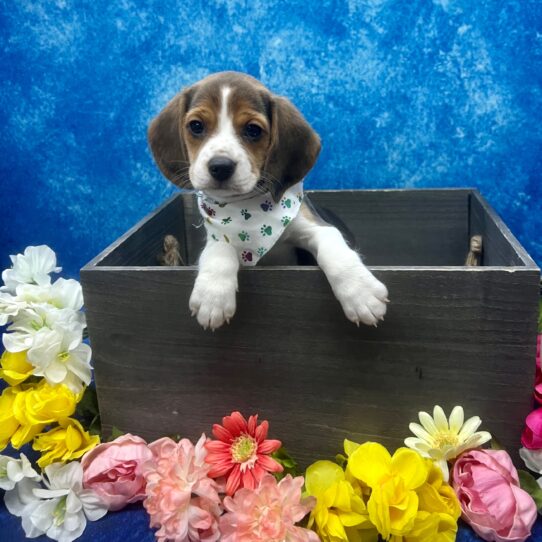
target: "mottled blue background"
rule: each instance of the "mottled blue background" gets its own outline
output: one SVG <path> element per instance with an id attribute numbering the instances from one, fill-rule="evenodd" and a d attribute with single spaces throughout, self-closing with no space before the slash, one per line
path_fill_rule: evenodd
<path id="1" fill-rule="evenodd" d="M 146 124 L 180 88 L 214 71 L 233 69 L 251 73 L 275 91 L 291 98 L 322 136 L 324 149 L 307 185 L 312 188 L 477 186 L 501 214 L 538 262 L 542 264 L 542 213 L 540 209 L 542 170 L 542 89 L 542 2 L 531 0 L 364 0 L 289 1 L 191 0 L 122 1 L 94 0 L 89 2 L 0 0 L 0 105 L 1 190 L 0 264 L 7 266 L 7 254 L 20 251 L 28 244 L 49 243 L 58 253 L 67 273 L 74 275 L 83 264 L 174 191 L 153 165 L 146 143 Z"/>

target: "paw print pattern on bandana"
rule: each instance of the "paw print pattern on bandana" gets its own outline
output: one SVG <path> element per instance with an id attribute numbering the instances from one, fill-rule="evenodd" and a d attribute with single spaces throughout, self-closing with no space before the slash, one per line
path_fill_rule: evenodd
<path id="1" fill-rule="evenodd" d="M 271 236 L 272 234 L 272 227 L 265 224 L 260 228 L 260 232 L 264 237 L 267 236 Z"/>
<path id="2" fill-rule="evenodd" d="M 203 202 L 202 207 L 204 211 L 208 216 L 213 217 L 216 215 L 216 211 L 209 206 L 205 203 L 204 204 Z"/>
<path id="3" fill-rule="evenodd" d="M 299 212 L 303 198 L 302 181 L 296 185 L 285 190 L 280 199 L 276 203 L 270 192 L 257 192 L 222 201 L 210 197 L 201 192 L 197 193 L 198 209 L 204 225 L 209 243 L 216 244 L 220 243 L 227 244 L 234 249 L 241 266 L 248 267 L 256 265 L 260 259 L 269 253 L 280 238 L 284 231 L 291 226 Z"/>

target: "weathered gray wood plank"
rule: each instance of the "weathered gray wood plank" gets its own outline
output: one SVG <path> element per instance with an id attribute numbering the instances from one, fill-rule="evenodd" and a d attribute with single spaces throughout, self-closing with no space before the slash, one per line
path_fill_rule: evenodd
<path id="1" fill-rule="evenodd" d="M 449 411 L 456 403 L 464 405 L 467 415 L 481 415 L 485 428 L 493 432 L 511 451 L 517 449 L 524 417 L 530 411 L 534 371 L 536 313 L 539 277 L 537 270 L 431 269 L 377 269 L 375 274 L 389 286 L 391 302 L 386 320 L 379 328 L 357 328 L 346 320 L 321 271 L 313 268 L 258 268 L 241 271 L 238 310 L 230 325 L 213 333 L 203 331 L 188 312 L 188 300 L 196 273 L 192 268 L 156 268 L 123 270 L 107 267 L 82 270 L 88 322 L 93 351 L 99 399 L 105 428 L 116 426 L 151 439 L 168 434 L 179 434 L 193 438 L 236 408 L 247 414 L 258 412 L 271 423 L 272 437 L 280 438 L 304 466 L 316 457 L 330 457 L 340 449 L 343 438 L 376 440 L 394 448 L 400 445 L 419 409 L 431 409 L 436 402 Z"/>

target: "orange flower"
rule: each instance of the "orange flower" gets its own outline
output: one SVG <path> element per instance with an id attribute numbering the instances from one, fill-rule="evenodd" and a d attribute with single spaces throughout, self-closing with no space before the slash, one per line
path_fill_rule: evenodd
<path id="1" fill-rule="evenodd" d="M 214 424 L 212 433 L 218 440 L 208 442 L 205 446 L 208 452 L 205 461 L 211 465 L 208 476 L 212 478 L 227 477 L 226 494 L 233 495 L 239 487 L 255 489 L 266 473 L 282 472 L 283 467 L 268 455 L 281 448 L 281 441 L 266 439 L 269 425 L 267 421 L 263 421 L 259 426 L 257 422 L 258 415 L 250 416 L 248 421 L 238 412 L 234 412 L 230 415 L 223 418 L 222 425 Z"/>

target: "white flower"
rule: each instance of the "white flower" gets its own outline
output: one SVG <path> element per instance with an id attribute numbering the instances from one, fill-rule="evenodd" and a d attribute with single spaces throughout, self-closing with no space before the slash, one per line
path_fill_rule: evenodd
<path id="1" fill-rule="evenodd" d="M 519 450 L 519 454 L 528 469 L 539 474 L 542 474 L 542 449 L 536 450 L 531 450 L 523 447 Z"/>
<path id="2" fill-rule="evenodd" d="M 23 517 L 23 527 L 27 536 L 32 537 L 45 533 L 49 538 L 62 542 L 70 542 L 81 536 L 86 526 L 87 521 L 94 521 L 99 519 L 107 513 L 107 508 L 95 492 L 83 489 L 83 470 L 79 462 L 73 462 L 68 464 L 54 463 L 45 468 L 43 481 L 47 489 L 33 487 L 31 491 L 32 496 L 25 492 L 24 499 L 13 500 L 7 508 L 10 512 Z"/>
<path id="3" fill-rule="evenodd" d="M 28 538 L 34 538 L 45 533 L 33 524 L 30 519 L 31 513 L 36 509 L 41 501 L 34 495 L 33 490 L 41 488 L 39 483 L 29 478 L 23 478 L 20 482 L 16 484 L 15 488 L 5 492 L 4 501 L 7 509 L 11 514 L 22 518 L 22 526 Z"/>
<path id="4" fill-rule="evenodd" d="M 5 326 L 8 322 L 13 321 L 19 312 L 21 310 L 27 307 L 27 303 L 14 296 L 7 292 L 0 292 L 0 326 Z"/>
<path id="5" fill-rule="evenodd" d="M 478 447 L 491 439 L 491 434 L 486 431 L 476 432 L 481 423 L 481 419 L 477 416 L 471 418 L 464 422 L 464 409 L 460 406 L 454 407 L 448 421 L 442 408 L 437 405 L 434 409 L 432 418 L 427 412 L 419 412 L 420 425 L 416 423 L 410 423 L 409 428 L 417 437 L 406 438 L 404 442 L 406 446 L 415 450 L 423 456 L 432 459 L 441 470 L 446 482 L 449 478 L 449 470 L 447 461 L 458 456 L 466 450 Z"/>
<path id="6" fill-rule="evenodd" d="M 3 489 L 7 491 L 11 490 L 20 482 L 24 479 L 27 478 L 34 481 L 39 481 L 42 477 L 32 468 L 31 464 L 25 455 L 21 453 L 19 460 L 8 456 L 0 455 L 0 489 Z"/>
<path id="7" fill-rule="evenodd" d="M 51 385 L 64 384 L 75 393 L 79 393 L 85 385 L 89 385 L 91 380 L 91 368 L 90 364 L 91 354 L 91 349 L 88 345 L 81 342 L 81 335 L 78 331 L 72 332 L 61 332 L 57 330 L 53 330 L 47 333 L 35 334 L 32 346 L 28 351 L 27 356 L 30 363 L 35 367 L 33 374 L 37 376 L 43 376 Z"/>
<path id="8" fill-rule="evenodd" d="M 24 254 L 19 254 L 15 256 L 10 256 L 13 265 L 11 269 L 7 269 L 3 271 L 2 276 L 5 286 L 3 289 L 13 294 L 18 284 L 36 284 L 42 286 L 50 284 L 50 272 L 61 272 L 61 268 L 56 266 L 56 255 L 49 247 L 45 245 L 40 246 L 30 246 L 25 249 Z"/>
<path id="9" fill-rule="evenodd" d="M 22 302 L 31 303 L 48 303 L 59 309 L 70 309 L 78 312 L 83 306 L 83 298 L 81 286 L 79 282 L 73 279 L 58 278 L 52 285 L 41 286 L 32 284 L 22 284 L 16 287 L 16 298 Z"/>
<path id="10" fill-rule="evenodd" d="M 12 323 L 8 328 L 9 333 L 4 333 L 2 338 L 5 349 L 11 352 L 19 352 L 31 349 L 34 343 L 36 336 L 40 334 L 49 334 L 52 330 L 63 332 L 78 334 L 82 338 L 85 325 L 85 318 L 83 313 L 75 311 L 71 309 L 59 309 L 47 303 L 33 304 L 26 308 L 21 309 Z"/>

